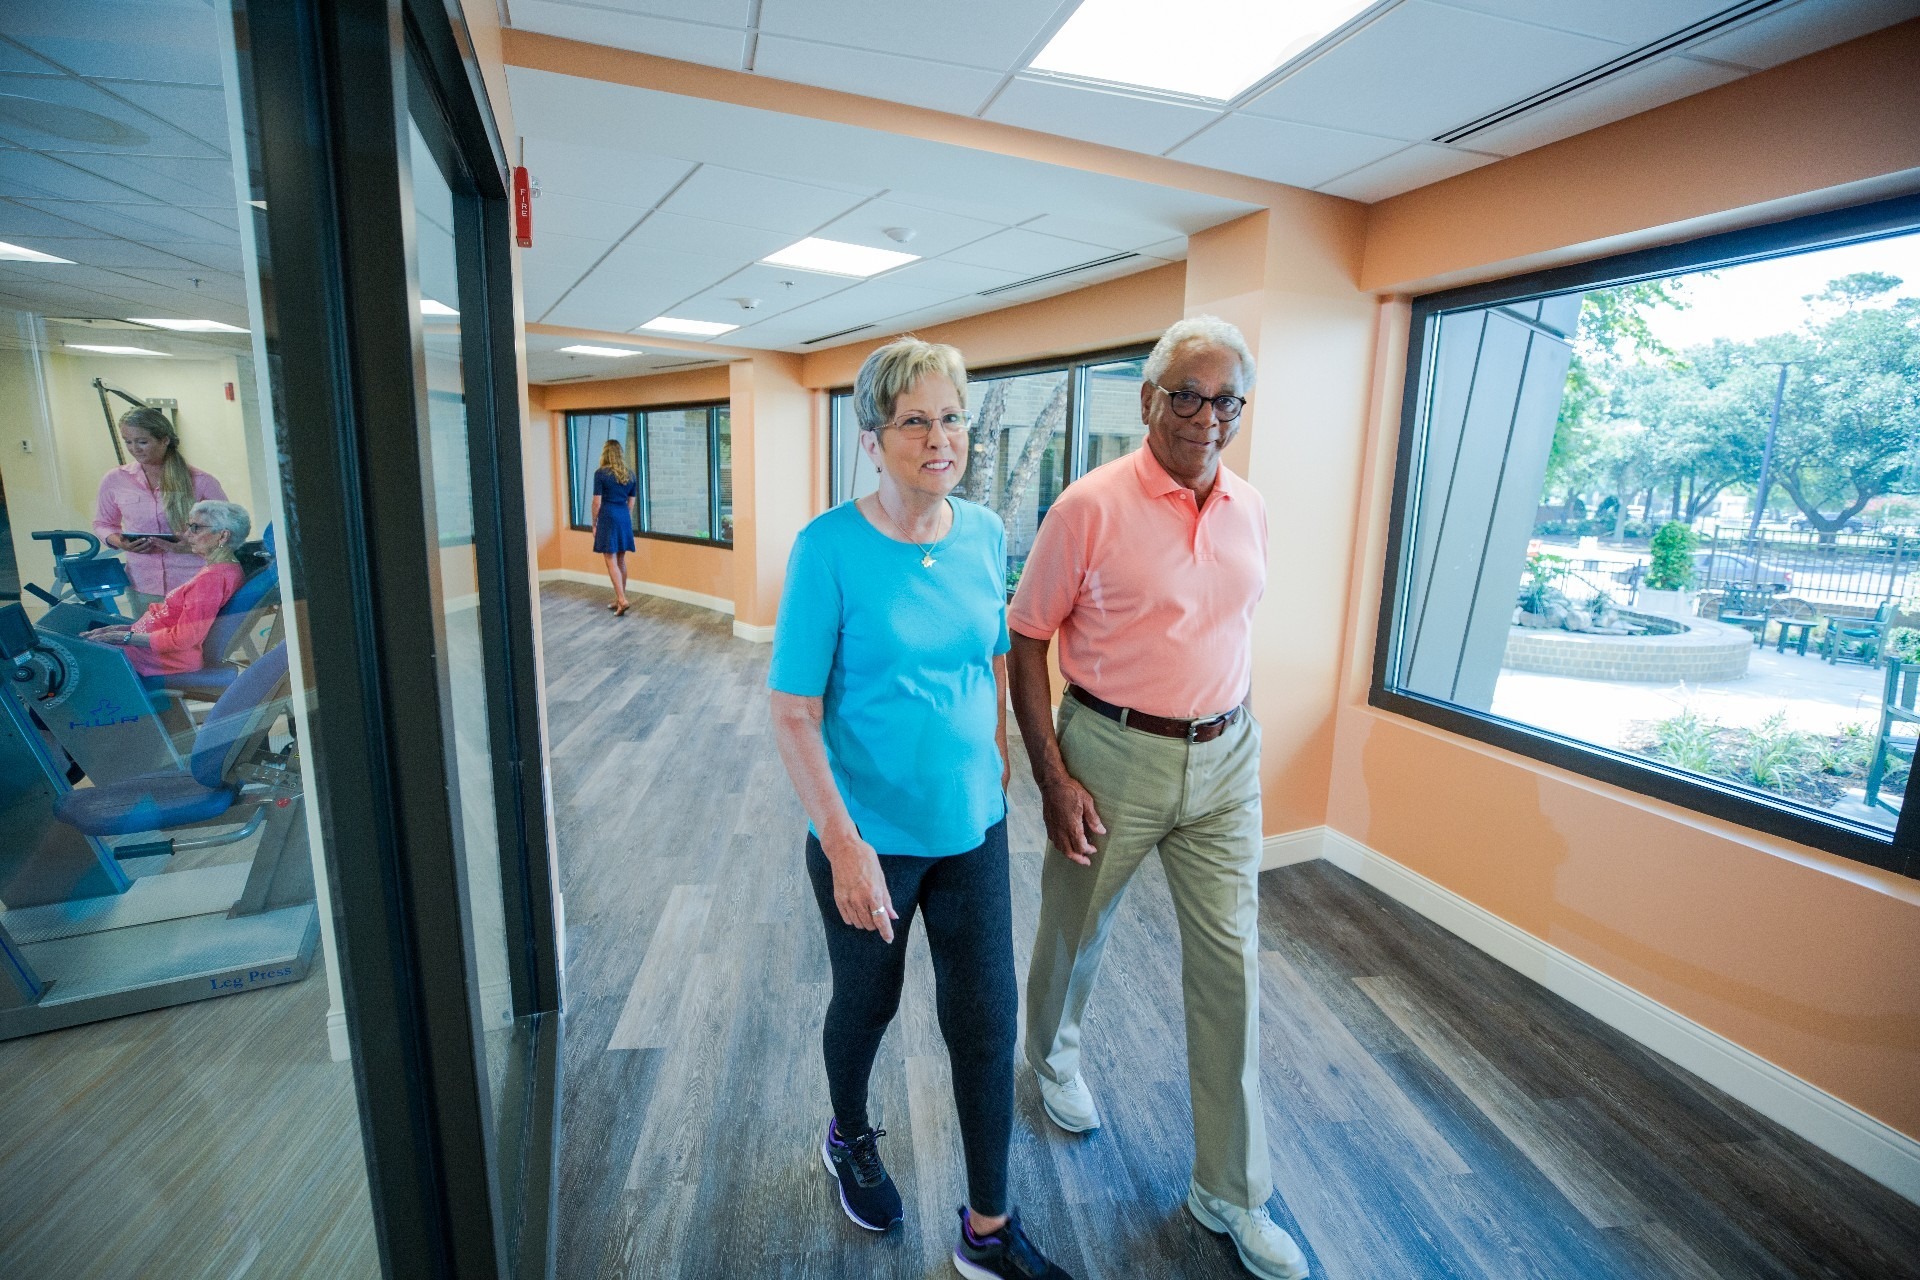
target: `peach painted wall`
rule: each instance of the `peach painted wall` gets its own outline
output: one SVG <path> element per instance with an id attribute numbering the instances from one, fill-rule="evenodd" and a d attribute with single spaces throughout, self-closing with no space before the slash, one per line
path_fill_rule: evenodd
<path id="1" fill-rule="evenodd" d="M 545 424 L 547 485 L 545 504 L 530 503 L 535 538 L 539 539 L 539 568 L 543 571 L 568 570 L 604 576 L 604 560 L 592 550 L 592 533 L 570 528 L 565 420 L 568 411 L 636 407 L 689 401 L 727 399 L 730 394 L 728 369 L 720 367 L 634 378 L 533 387 L 529 392 L 535 406 L 530 421 Z M 732 552 L 726 549 L 640 537 L 628 559 L 628 575 L 631 582 L 657 584 L 724 600 L 733 600 Z"/>
<path id="2" fill-rule="evenodd" d="M 783 353 L 757 353 L 730 366 L 733 410 L 734 489 L 736 522 L 732 593 L 737 627 L 770 628 L 775 623 L 787 560 L 798 532 L 816 512 L 816 401 L 823 398 L 802 383 L 802 356 Z"/>
<path id="3" fill-rule="evenodd" d="M 1419 293 L 1920 190 L 1920 18 L 1371 206 L 1362 285 L 1371 290 Z"/>
<path id="4" fill-rule="evenodd" d="M 1330 826 L 1904 1133 L 1920 1131 L 1920 883 L 1732 826 L 1368 707 L 1409 320 L 1405 298 L 1382 300 L 1360 502 L 1363 533 L 1354 549 L 1327 817 Z M 1863 190 L 1878 194 L 1920 176 L 1919 24 L 1913 23 L 1375 207 L 1365 267 L 1371 281 L 1483 279 L 1541 261 L 1591 257 L 1593 244 L 1656 243 L 1846 201 Z"/>

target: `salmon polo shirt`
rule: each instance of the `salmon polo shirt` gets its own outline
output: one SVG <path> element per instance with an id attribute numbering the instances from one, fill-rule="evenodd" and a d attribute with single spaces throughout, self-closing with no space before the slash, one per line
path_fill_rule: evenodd
<path id="1" fill-rule="evenodd" d="M 1144 444 L 1133 453 L 1100 466 L 1066 488 L 1045 514 L 1007 616 L 1010 628 L 1032 639 L 1060 638 L 1059 663 L 1065 678 L 1103 700 L 1148 714 L 1179 719 L 1205 718 L 1226 712 L 1244 700 L 1250 685 L 1252 613 L 1265 588 L 1267 527 L 1263 498 L 1249 483 L 1222 465 L 1205 508 L 1197 508 L 1193 492 L 1173 480 Z"/>

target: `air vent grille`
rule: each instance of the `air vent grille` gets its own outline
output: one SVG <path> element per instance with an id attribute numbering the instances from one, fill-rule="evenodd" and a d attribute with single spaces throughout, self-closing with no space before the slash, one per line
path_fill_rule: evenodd
<path id="1" fill-rule="evenodd" d="M 1042 282 L 1140 257 L 1137 252 L 1122 252 L 1098 259 L 1036 275 L 1032 277 L 982 290 L 975 296 L 986 297 L 1023 288 Z"/>
<path id="2" fill-rule="evenodd" d="M 875 327 L 874 323 L 870 322 L 858 325 L 811 339 L 805 340 L 801 345 L 813 345 Z"/>
<path id="3" fill-rule="evenodd" d="M 1744 0 L 1603 64 L 1435 137 L 1431 141 L 1444 144 L 1457 144 L 1479 133 L 1717 33 L 1726 28 L 1792 0 Z"/>

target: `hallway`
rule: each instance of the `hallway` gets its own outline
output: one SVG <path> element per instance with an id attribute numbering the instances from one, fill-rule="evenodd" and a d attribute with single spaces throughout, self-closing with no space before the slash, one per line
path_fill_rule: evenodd
<path id="1" fill-rule="evenodd" d="M 887 1157 L 908 1205 L 905 1225 L 877 1240 L 843 1220 L 815 1150 L 826 1113 L 817 1037 L 827 994 L 824 944 L 797 853 L 804 823 L 766 731 L 766 648 L 733 639 L 723 615 L 642 595 L 628 619 L 610 618 L 605 589 L 555 583 L 542 588 L 554 789 L 567 920 L 568 994 L 558 1273 L 566 1277 L 943 1276 L 962 1179 L 944 1052 L 933 1022 L 929 966 L 917 932 L 906 1003 L 876 1067 L 874 1099 Z M 1327 864 L 1310 863 L 1265 874 L 1262 895 L 1266 1091 L 1280 1216 L 1328 1280 L 1833 1277 L 1873 1280 L 1913 1273 L 1920 1231 L 1904 1201 Z M 1084 1141 L 1046 1124 L 1029 1074 L 1017 1082 L 1013 1188 L 1033 1236 L 1081 1279 L 1242 1275 L 1230 1248 L 1182 1212 L 1190 1144 L 1173 920 L 1164 881 L 1151 861 L 1123 907 L 1088 1023 L 1090 1074 L 1107 1126 Z M 1015 945 L 1023 973 L 1036 907 L 1041 835 L 1033 786 L 1016 760 L 1014 785 Z"/>

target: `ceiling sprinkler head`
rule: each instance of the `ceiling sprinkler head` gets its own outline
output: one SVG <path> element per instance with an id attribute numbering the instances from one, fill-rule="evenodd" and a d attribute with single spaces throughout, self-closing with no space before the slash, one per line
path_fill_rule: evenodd
<path id="1" fill-rule="evenodd" d="M 890 227 L 883 229 L 883 234 L 897 243 L 905 244 L 913 240 L 918 232 L 912 227 Z"/>

